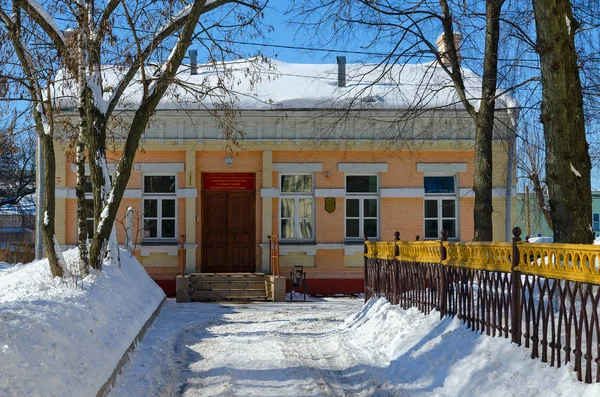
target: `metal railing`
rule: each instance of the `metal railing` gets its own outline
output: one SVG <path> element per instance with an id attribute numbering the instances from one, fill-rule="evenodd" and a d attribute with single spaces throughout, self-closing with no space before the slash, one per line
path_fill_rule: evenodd
<path id="1" fill-rule="evenodd" d="M 571 361 L 579 379 L 587 383 L 600 382 L 600 251 L 596 246 L 567 244 L 534 244 L 520 241 L 521 229 L 514 228 L 512 243 L 464 243 L 448 242 L 444 231 L 440 241 L 410 242 L 401 241 L 397 232 L 393 242 L 365 242 L 365 300 L 375 297 L 382 297 L 405 308 L 416 307 L 425 313 L 438 310 L 441 316 L 457 316 L 471 329 L 491 336 L 510 337 L 513 342 L 531 349 L 531 356 L 557 367 Z"/>
<path id="2" fill-rule="evenodd" d="M 178 267 L 180 276 L 183 277 L 185 273 L 186 265 L 186 253 L 185 242 L 186 242 L 184 233 L 180 237 L 178 244 Z"/>
<path id="3" fill-rule="evenodd" d="M 277 277 L 281 276 L 280 275 L 279 254 L 279 242 L 278 235 L 269 236 L 270 242 L 270 268 L 271 274 Z"/>

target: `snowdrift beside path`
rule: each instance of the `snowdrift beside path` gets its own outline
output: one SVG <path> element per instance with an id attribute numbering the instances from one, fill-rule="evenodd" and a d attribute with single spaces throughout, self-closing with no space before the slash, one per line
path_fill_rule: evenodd
<path id="1" fill-rule="evenodd" d="M 26 265 L 10 266 L 0 266 L 0 396 L 95 396 L 111 375 L 115 367 L 138 333 L 163 300 L 165 294 L 149 277 L 138 261 L 124 250 L 121 254 L 122 267 L 116 267 L 105 264 L 101 273 L 95 272 L 74 286 L 73 280 L 51 279 L 47 260 L 36 261 Z M 77 250 L 71 250 L 64 253 L 65 259 L 70 265 L 77 262 Z"/>
<path id="2" fill-rule="evenodd" d="M 370 300 L 360 311 L 346 319 L 341 337 L 360 362 L 375 367 L 370 369 L 374 379 L 378 378 L 381 382 L 379 387 L 382 395 L 489 396 L 600 396 L 600 384 L 587 385 L 578 381 L 571 364 L 556 369 L 538 359 L 530 359 L 531 350 L 511 343 L 508 339 L 483 335 L 470 330 L 457 319 L 447 317 L 440 321 L 438 311 L 426 316 L 414 308 L 403 310 L 381 298 Z"/>

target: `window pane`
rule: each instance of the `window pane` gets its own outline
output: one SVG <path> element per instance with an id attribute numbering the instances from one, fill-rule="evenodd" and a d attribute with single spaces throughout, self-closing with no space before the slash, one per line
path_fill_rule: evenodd
<path id="1" fill-rule="evenodd" d="M 84 191 L 87 193 L 92 193 L 93 190 L 92 189 L 91 176 L 85 176 L 84 185 Z"/>
<path id="2" fill-rule="evenodd" d="M 148 217 L 155 218 L 158 216 L 157 205 L 157 200 L 145 199 L 144 202 L 144 217 Z"/>
<path id="3" fill-rule="evenodd" d="M 436 177 L 424 177 L 424 181 L 425 193 L 428 194 L 432 193 L 435 194 L 448 194 L 455 193 L 454 178 L 453 176 L 438 176 Z"/>
<path id="4" fill-rule="evenodd" d="M 294 220 L 292 219 L 283 219 L 281 222 L 281 232 L 282 238 L 295 238 L 294 225 Z"/>
<path id="5" fill-rule="evenodd" d="M 377 175 L 347 175 L 346 178 L 346 192 L 351 193 L 377 193 Z"/>
<path id="6" fill-rule="evenodd" d="M 312 238 L 312 219 L 303 219 L 299 221 L 299 238 L 305 238 L 307 239 Z"/>
<path id="7" fill-rule="evenodd" d="M 593 221 L 596 222 L 600 222 L 600 213 L 594 213 L 593 216 Z"/>
<path id="8" fill-rule="evenodd" d="M 349 217 L 359 217 L 359 200 L 357 199 L 346 199 L 346 216 Z"/>
<path id="9" fill-rule="evenodd" d="M 425 200 L 425 218 L 437 218 L 438 214 L 438 201 L 436 200 Z"/>
<path id="10" fill-rule="evenodd" d="M 455 210 L 455 200 L 442 200 L 442 217 L 445 218 L 454 218 L 456 217 Z"/>
<path id="11" fill-rule="evenodd" d="M 162 200 L 162 217 L 169 218 L 174 218 L 175 216 L 175 200 Z"/>
<path id="12" fill-rule="evenodd" d="M 377 220 L 375 219 L 365 219 L 364 222 L 364 233 L 369 237 L 377 237 Z"/>
<path id="13" fill-rule="evenodd" d="M 299 206 L 299 210 L 298 217 L 303 218 L 312 218 L 312 198 L 307 198 L 309 199 L 299 199 L 298 202 Z"/>
<path id="14" fill-rule="evenodd" d="M 281 175 L 281 192 L 301 192 L 308 193 L 312 192 L 312 175 Z"/>
<path id="15" fill-rule="evenodd" d="M 425 237 L 428 238 L 437 238 L 438 236 L 438 224 L 437 220 L 425 220 Z"/>
<path id="16" fill-rule="evenodd" d="M 281 202 L 281 217 L 284 218 L 293 218 L 295 213 L 295 200 L 293 199 L 282 199 Z"/>
<path id="17" fill-rule="evenodd" d="M 93 219 L 94 217 L 94 209 L 93 200 L 87 199 L 85 201 L 85 210 L 86 218 L 91 219 L 89 218 Z"/>
<path id="18" fill-rule="evenodd" d="M 144 176 L 144 193 L 175 193 L 175 176 Z"/>
<path id="19" fill-rule="evenodd" d="M 359 227 L 359 220 L 357 219 L 346 219 L 346 237 L 362 237 L 360 236 Z"/>
<path id="20" fill-rule="evenodd" d="M 364 202 L 364 217 L 377 217 L 377 200 L 375 199 L 365 199 Z"/>
<path id="21" fill-rule="evenodd" d="M 143 237 L 156 238 L 157 236 L 157 225 L 156 220 L 144 220 L 144 226 Z"/>
<path id="22" fill-rule="evenodd" d="M 171 219 L 172 220 L 162 220 L 161 224 L 162 228 L 162 236 L 160 237 L 167 238 L 174 238 L 175 236 L 175 220 Z"/>
<path id="23" fill-rule="evenodd" d="M 452 238 L 456 237 L 456 224 L 455 220 L 443 220 L 442 223 L 442 228 L 448 231 L 448 238 Z"/>
<path id="24" fill-rule="evenodd" d="M 94 221 L 93 219 L 91 220 L 87 220 L 86 223 L 86 227 L 88 235 L 91 238 L 93 236 L 94 232 Z"/>

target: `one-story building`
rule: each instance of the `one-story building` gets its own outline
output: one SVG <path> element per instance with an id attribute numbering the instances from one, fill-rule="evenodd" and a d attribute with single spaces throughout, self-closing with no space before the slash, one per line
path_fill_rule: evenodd
<path id="1" fill-rule="evenodd" d="M 117 219 L 124 219 L 127 207 L 134 207 L 134 253 L 149 273 L 166 291 L 173 291 L 178 270 L 178 238 L 185 234 L 185 272 L 270 272 L 270 235 L 280 237 L 280 265 L 285 276 L 293 265 L 304 265 L 309 292 L 325 294 L 362 292 L 363 284 L 363 236 L 377 240 L 391 240 L 398 230 L 402 239 L 439 239 L 441 229 L 448 229 L 450 240 L 472 240 L 473 233 L 474 122 L 465 111 L 442 68 L 434 63 L 394 66 L 352 65 L 339 58 L 337 64 L 292 64 L 271 60 L 268 65 L 251 59 L 220 65 L 220 70 L 198 66 L 182 70 L 180 78 L 189 85 L 213 83 L 217 75 L 228 76 L 233 102 L 227 107 L 176 86 L 160 104 L 144 136 Z M 493 146 L 494 240 L 506 241 L 510 236 L 513 195 L 513 133 L 515 118 L 505 101 L 500 101 Z M 58 242 L 68 247 L 76 244 L 75 166 L 66 160 L 67 145 L 57 145 L 56 221 Z M 482 79 L 465 69 L 466 86 L 476 105 Z M 118 242 L 125 243 L 124 227 L 117 223 Z M 120 117 L 127 121 L 129 105 L 124 102 Z M 109 154 L 109 163 L 118 161 L 119 151 Z M 129 91 L 130 103 L 135 103 L 136 87 Z"/>

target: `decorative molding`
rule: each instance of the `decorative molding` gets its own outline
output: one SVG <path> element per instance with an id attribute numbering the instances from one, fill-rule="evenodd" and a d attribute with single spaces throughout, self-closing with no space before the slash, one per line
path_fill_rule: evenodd
<path id="1" fill-rule="evenodd" d="M 176 190 L 177 198 L 197 198 L 198 196 L 198 192 L 197 188 L 179 188 Z"/>
<path id="2" fill-rule="evenodd" d="M 264 198 L 277 198 L 280 196 L 280 192 L 278 188 L 261 188 L 261 197 Z"/>
<path id="3" fill-rule="evenodd" d="M 467 167 L 467 163 L 417 163 L 417 172 L 428 173 L 433 173 L 446 174 L 455 173 L 466 172 Z"/>
<path id="4" fill-rule="evenodd" d="M 107 163 L 108 170 L 111 175 L 114 174 L 117 169 L 118 165 L 118 163 Z M 89 164 L 86 163 L 84 166 L 85 168 L 85 175 L 88 176 L 90 175 L 90 169 Z M 70 167 L 71 172 L 76 172 L 77 170 L 76 164 L 72 163 L 71 162 Z"/>
<path id="5" fill-rule="evenodd" d="M 315 197 L 330 197 L 343 198 L 345 195 L 345 189 L 341 188 L 319 188 L 315 189 Z"/>
<path id="6" fill-rule="evenodd" d="M 134 163 L 132 170 L 133 172 L 154 173 L 163 172 L 165 173 L 182 172 L 184 171 L 184 163 L 183 162 L 179 163 Z M 111 174 L 114 174 L 118 167 L 118 163 L 107 163 L 108 169 Z M 90 175 L 90 171 L 89 164 L 85 164 L 85 173 L 88 177 Z M 70 167 L 71 172 L 76 172 L 76 165 L 71 162 Z"/>
<path id="7" fill-rule="evenodd" d="M 140 189 L 125 189 L 124 193 L 123 198 L 141 198 L 142 196 L 142 190 Z"/>
<path id="8" fill-rule="evenodd" d="M 282 173 L 291 172 L 295 173 L 304 172 L 309 173 L 318 172 L 322 172 L 322 163 L 277 163 L 273 162 L 273 171 Z"/>
<path id="9" fill-rule="evenodd" d="M 344 255 L 353 255 L 357 253 L 363 253 L 364 251 L 364 244 L 355 244 L 351 245 L 344 245 Z"/>
<path id="10" fill-rule="evenodd" d="M 367 173 L 388 172 L 388 163 L 338 163 L 338 171 L 348 173 Z"/>
<path id="11" fill-rule="evenodd" d="M 344 248 L 344 244 L 340 243 L 318 243 L 317 245 L 317 249 L 320 250 L 340 250 Z"/>
<path id="12" fill-rule="evenodd" d="M 495 198 L 506 198 L 507 193 L 507 189 L 504 187 L 496 187 L 492 188 L 492 197 Z M 475 196 L 474 192 L 472 188 L 460 188 L 460 198 L 474 198 Z M 516 192 L 516 189 L 512 188 L 513 196 L 514 196 Z"/>
<path id="13" fill-rule="evenodd" d="M 136 248 L 139 248 L 141 256 L 149 256 L 153 253 L 165 253 L 169 256 L 177 256 L 179 247 L 178 245 L 156 245 L 146 246 L 138 244 Z"/>
<path id="14" fill-rule="evenodd" d="M 307 255 L 311 255 L 315 256 L 317 250 L 344 250 L 344 255 L 352 255 L 359 252 L 362 253 L 365 247 L 361 244 L 352 244 L 348 245 L 343 243 L 327 243 L 305 244 L 284 244 L 279 245 L 280 251 L 280 255 L 284 256 L 290 253 L 304 253 Z M 267 243 L 260 244 L 261 248 L 269 248 Z"/>
<path id="15" fill-rule="evenodd" d="M 133 168 L 137 171 L 144 173 L 167 173 L 184 172 L 184 162 L 179 162 L 177 163 L 136 163 Z"/>
<path id="16" fill-rule="evenodd" d="M 62 198 L 60 199 L 67 198 L 76 198 L 75 189 L 73 188 L 56 188 L 55 191 L 55 198 Z"/>
<path id="17" fill-rule="evenodd" d="M 279 244 L 279 251 L 280 255 L 284 256 L 290 253 L 306 253 L 304 254 L 309 255 L 316 256 L 317 245 L 315 244 L 300 245 L 295 245 Z"/>
<path id="18" fill-rule="evenodd" d="M 381 198 L 421 198 L 425 197 L 424 188 L 381 188 Z"/>
<path id="19" fill-rule="evenodd" d="M 459 198 L 474 198 L 475 196 L 474 192 L 472 188 L 460 188 L 459 191 Z"/>
<path id="20" fill-rule="evenodd" d="M 65 198 L 72 199 L 76 198 L 76 188 L 55 188 L 55 198 Z M 123 198 L 142 198 L 142 193 L 141 189 L 125 189 L 124 193 Z M 86 199 L 93 199 L 92 193 L 86 191 Z"/>

